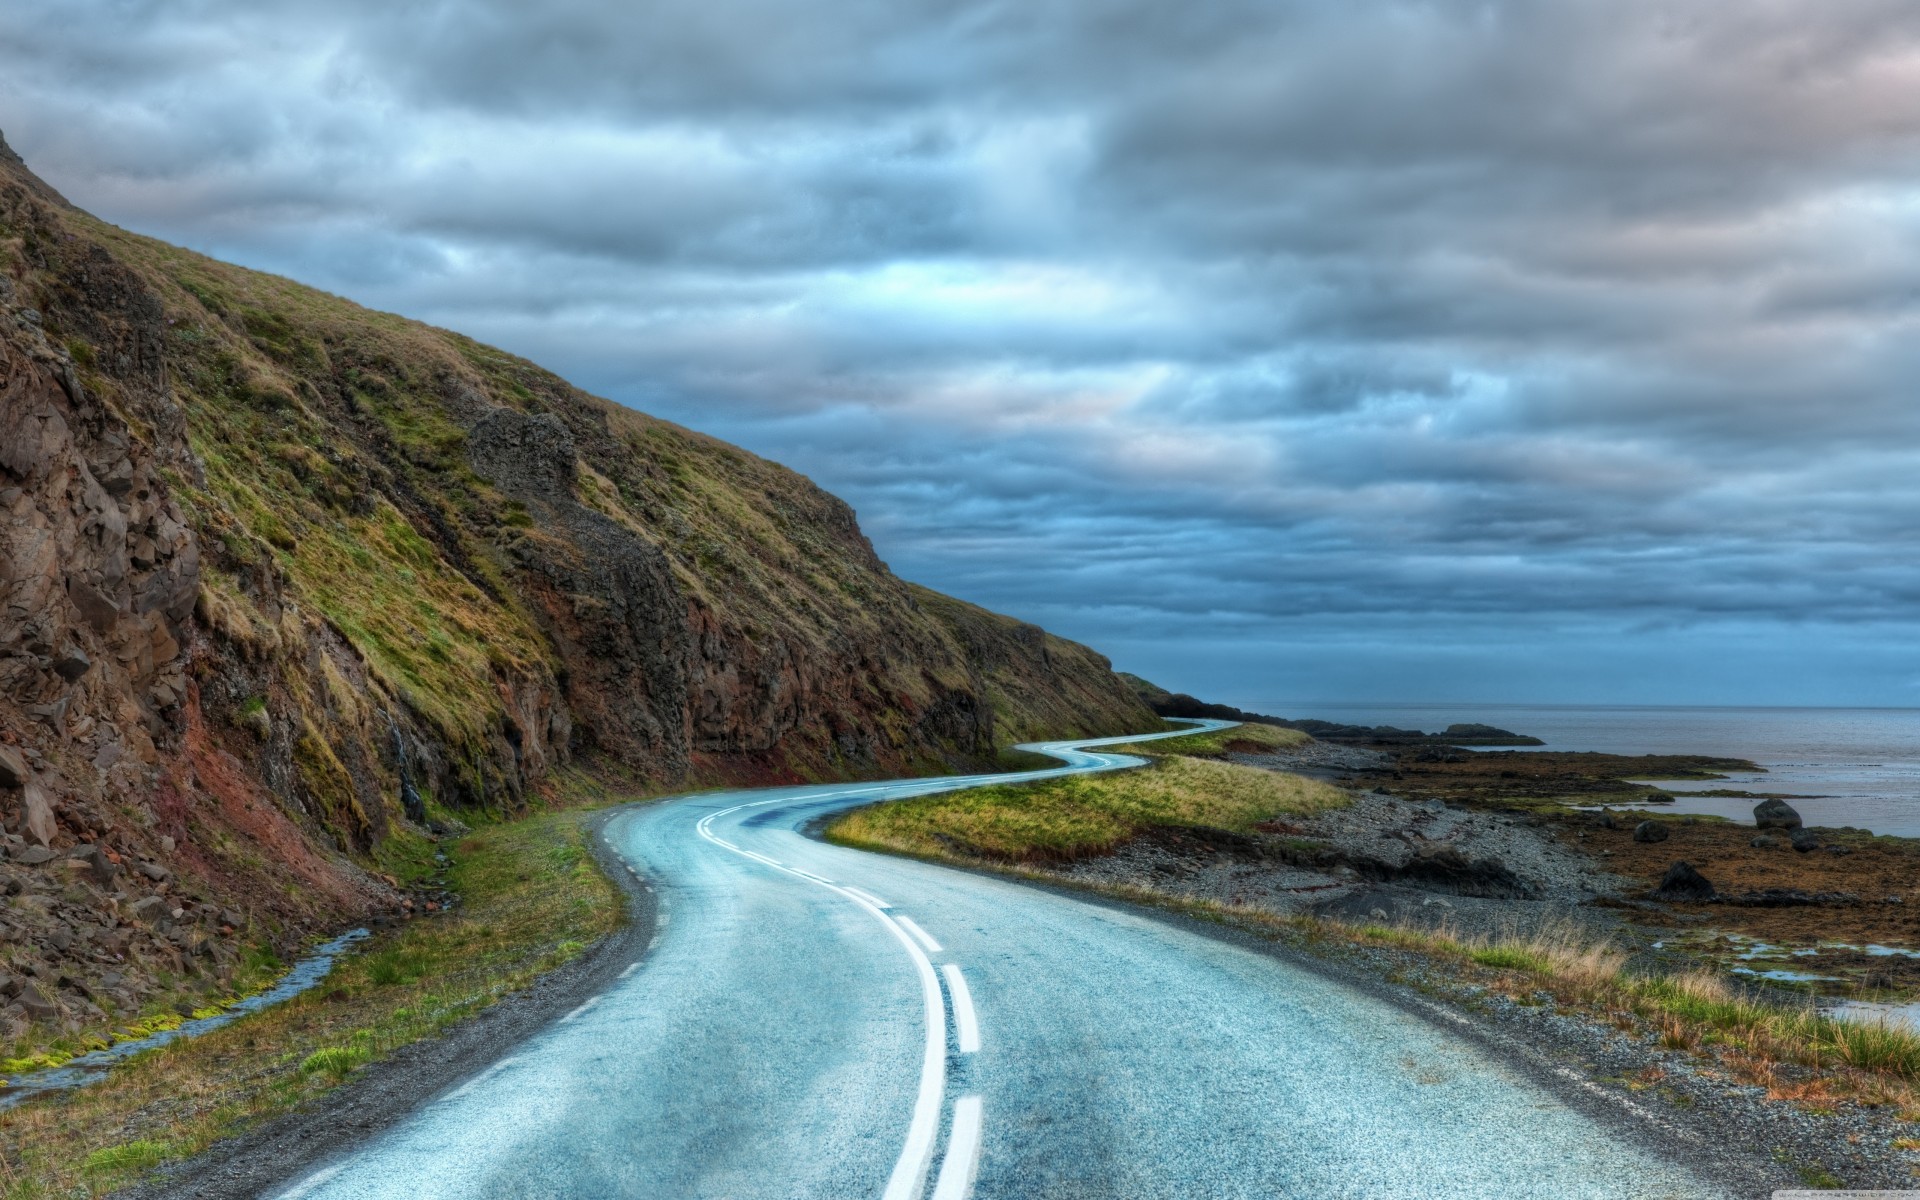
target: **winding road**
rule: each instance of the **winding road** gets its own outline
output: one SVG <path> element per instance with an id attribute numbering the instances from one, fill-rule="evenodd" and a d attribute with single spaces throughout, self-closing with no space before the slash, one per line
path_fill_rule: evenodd
<path id="1" fill-rule="evenodd" d="M 1470 1038 L 1273 955 L 1154 917 L 992 877 L 827 845 L 801 832 L 819 817 L 857 805 L 975 785 L 1137 765 L 1141 760 L 1097 750 L 1140 737 L 1031 745 L 1067 765 L 1017 774 L 707 793 L 622 810 L 601 828 L 611 847 L 655 893 L 658 932 L 647 956 L 610 988 L 403 1122 L 293 1184 L 284 1197 L 689 1197 L 766 1200 L 806 1197 L 960 1200 L 965 1197 L 1696 1197 L 1722 1194 L 1709 1182 Z"/>

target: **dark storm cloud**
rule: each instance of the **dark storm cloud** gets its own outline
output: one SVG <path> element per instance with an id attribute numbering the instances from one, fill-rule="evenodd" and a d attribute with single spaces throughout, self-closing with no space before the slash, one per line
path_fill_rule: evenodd
<path id="1" fill-rule="evenodd" d="M 1869 634 L 1914 640 L 1920 579 L 1920 11 L 1902 0 L 1574 3 L 933 3 L 737 0 L 274 4 L 105 0 L 64 5 L 61 21 L 0 13 L 0 126 L 54 184 L 105 217 L 504 343 L 616 398 L 725 436 L 802 469 L 854 500 L 884 554 L 908 575 L 1084 636 L 1192 688 L 1253 697 L 1385 684 L 1399 655 L 1409 687 L 1435 686 L 1471 646 L 1497 686 L 1621 697 L 1654 662 L 1684 667 L 1702 698 L 1796 700 L 1805 668 L 1766 677 L 1734 664 L 1769 647 L 1805 666 L 1833 648 L 1823 695 L 1914 702 L 1915 664 L 1862 651 Z"/>

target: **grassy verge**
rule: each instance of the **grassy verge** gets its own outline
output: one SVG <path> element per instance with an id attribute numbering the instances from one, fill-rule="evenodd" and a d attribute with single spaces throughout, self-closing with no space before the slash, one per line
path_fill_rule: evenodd
<path id="1" fill-rule="evenodd" d="M 596 868 L 584 844 L 584 812 L 553 813 L 480 829 L 455 846 L 449 883 L 464 899 L 456 912 L 407 924 L 372 940 L 366 952 L 343 959 L 319 988 L 212 1033 L 139 1056 L 95 1086 L 36 1100 L 0 1114 L 0 1196 L 8 1200 L 105 1194 L 163 1162 L 193 1154 L 218 1139 L 305 1104 L 401 1046 L 437 1034 L 573 957 L 622 921 L 621 893 Z"/>
<path id="2" fill-rule="evenodd" d="M 983 859 L 1001 862 L 1060 861 L 1104 852 L 1156 826 L 1199 826 L 1243 832 L 1265 820 L 1335 808 L 1348 803 L 1346 792 L 1302 777 L 1202 759 L 1168 756 L 1145 768 L 1099 775 L 1069 776 L 1029 784 L 992 786 L 890 803 L 853 811 L 828 827 L 827 838 L 842 844 L 936 858 Z"/>
<path id="3" fill-rule="evenodd" d="M 1172 754 L 1206 756 L 1222 755 L 1229 751 L 1259 753 L 1299 747 L 1313 740 L 1309 735 L 1299 730 L 1260 724 L 1243 724 L 1225 729 L 1199 732 L 1182 737 L 1164 739 L 1110 748 L 1118 752 L 1157 755 Z"/>

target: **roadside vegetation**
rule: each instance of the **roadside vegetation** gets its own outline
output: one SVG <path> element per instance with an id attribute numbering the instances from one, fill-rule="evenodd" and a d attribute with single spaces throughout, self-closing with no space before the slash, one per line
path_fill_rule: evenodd
<path id="1" fill-rule="evenodd" d="M 416 920 L 372 939 L 363 952 L 344 957 L 318 988 L 211 1033 L 145 1053 L 116 1068 L 107 1082 L 34 1100 L 0 1114 L 0 1198 L 14 1200 L 106 1194 L 167 1161 L 191 1155 L 218 1139 L 303 1105 L 403 1046 L 440 1033 L 572 958 L 623 921 L 621 893 L 596 867 L 585 845 L 585 812 L 569 810 L 481 828 L 452 846 L 448 883 L 463 901 L 453 912 Z"/>
<path id="2" fill-rule="evenodd" d="M 1342 790 L 1305 778 L 1227 763 L 1175 755 L 1159 759 L 1145 768 L 1093 775 L 1068 776 L 1027 784 L 992 786 L 877 805 L 852 812 L 830 825 L 826 837 L 841 844 L 932 858 L 1018 862 L 1064 861 L 1106 852 L 1155 827 L 1198 826 L 1244 833 L 1263 821 L 1339 808 L 1349 802 Z"/>
<path id="3" fill-rule="evenodd" d="M 1440 932 L 1374 925 L 1346 925 L 1322 920 L 1273 918 L 1220 908 L 1236 920 L 1276 926 L 1309 940 L 1391 947 L 1413 952 L 1441 966 L 1454 988 L 1476 983 L 1523 1004 L 1539 1004 L 1546 998 L 1627 1032 L 1653 1035 L 1664 1048 L 1693 1052 L 1709 1059 L 1738 1083 L 1765 1088 L 1769 1099 L 1798 1101 L 1814 1106 L 1840 1099 L 1895 1107 L 1906 1121 L 1920 1121 L 1920 1034 L 1902 1025 L 1837 1019 L 1814 1008 L 1766 1000 L 1712 972 L 1655 973 L 1630 971 L 1626 955 L 1607 943 L 1586 939 L 1573 930 L 1551 930 L 1523 938 L 1471 939 Z"/>
<path id="4" fill-rule="evenodd" d="M 1530 1007 L 1546 1003 L 1698 1057 L 1706 1070 L 1819 1114 L 1841 1100 L 1892 1108 L 1904 1121 L 1920 1122 L 1920 1034 L 1902 1026 L 1839 1020 L 1807 1005 L 1784 1004 L 1745 988 L 1708 969 L 1674 973 L 1634 970 L 1622 949 L 1568 927 L 1521 937 L 1472 938 L 1447 931 L 1345 923 L 1319 917 L 1283 916 L 1137 885 L 1097 884 L 1065 878 L 1048 865 L 1101 854 L 1154 827 L 1194 825 L 1245 833 L 1268 820 L 1337 808 L 1349 802 L 1347 792 L 1306 778 L 1211 759 L 1237 740 L 1281 748 L 1310 740 L 1295 731 L 1266 725 L 1242 727 L 1122 748 L 1159 757 L 1149 768 L 931 796 L 858 809 L 828 827 L 827 837 L 842 844 L 994 869 L 1226 923 L 1320 954 L 1389 954 L 1391 978 L 1471 1009 L 1496 996 Z M 1622 1084 L 1636 1091 L 1659 1082 L 1639 1078 Z"/>
<path id="5" fill-rule="evenodd" d="M 1230 752 L 1265 753 L 1302 746 L 1314 740 L 1305 732 L 1283 727 L 1260 724 L 1243 724 L 1225 729 L 1199 732 L 1185 736 L 1109 748 L 1115 752 L 1157 756 L 1166 755 L 1217 756 Z"/>

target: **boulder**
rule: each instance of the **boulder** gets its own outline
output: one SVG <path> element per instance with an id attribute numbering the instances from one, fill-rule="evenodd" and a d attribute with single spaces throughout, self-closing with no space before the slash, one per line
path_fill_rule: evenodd
<path id="1" fill-rule="evenodd" d="M 30 777 L 28 769 L 18 749 L 10 745 L 0 744 L 0 787 L 15 789 L 23 787 Z"/>
<path id="2" fill-rule="evenodd" d="M 52 805 L 44 790 L 37 781 L 30 778 L 25 781 L 22 793 L 25 816 L 25 830 L 29 838 L 43 848 L 50 846 L 57 829 Z"/>
<path id="3" fill-rule="evenodd" d="M 1750 847 L 1758 849 L 1779 849 L 1783 844 L 1778 838 L 1768 834 L 1759 834 L 1750 839 Z"/>
<path id="4" fill-rule="evenodd" d="M 1802 825 L 1802 819 L 1795 809 L 1782 800 L 1775 798 L 1763 801 L 1755 806 L 1754 815 L 1756 826 L 1761 829 L 1776 828 L 1790 830 L 1799 829 Z"/>
<path id="5" fill-rule="evenodd" d="M 45 863 L 55 857 L 52 851 L 45 846 L 31 845 L 21 850 L 15 851 L 11 857 L 13 861 L 25 866 L 37 866 Z"/>
<path id="6" fill-rule="evenodd" d="M 47 1020 L 57 1017 L 61 1014 L 61 1010 L 56 1003 L 46 997 L 35 984 L 26 984 L 21 989 L 15 1000 L 32 1020 Z"/>
<path id="7" fill-rule="evenodd" d="M 1651 894 L 1654 899 L 1668 901 L 1688 901 L 1697 902 L 1713 899 L 1716 893 L 1710 881 L 1687 862 L 1677 860 L 1664 875 L 1659 885 Z"/>
<path id="8" fill-rule="evenodd" d="M 69 643 L 53 661 L 53 669 L 62 679 L 69 683 L 76 682 L 85 675 L 92 665 L 91 659 L 77 646 Z"/>
<path id="9" fill-rule="evenodd" d="M 1633 840 L 1640 843 L 1659 843 L 1669 839 L 1671 833 L 1663 822 L 1648 820 L 1638 824 L 1633 831 Z"/>
<path id="10" fill-rule="evenodd" d="M 1791 835 L 1791 844 L 1794 850 L 1802 853 L 1806 853 L 1819 849 L 1823 844 L 1820 838 L 1810 830 L 1803 828 L 1795 828 Z"/>

